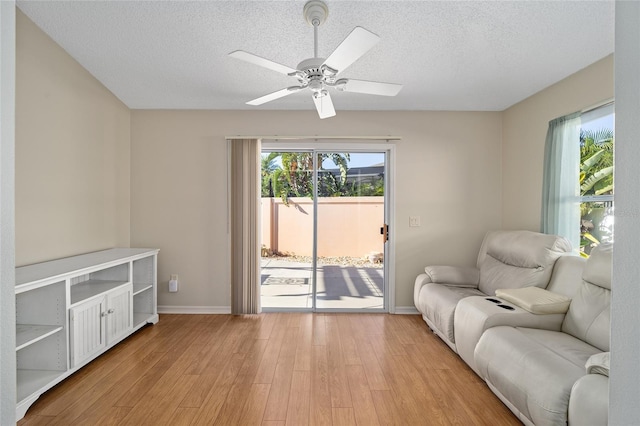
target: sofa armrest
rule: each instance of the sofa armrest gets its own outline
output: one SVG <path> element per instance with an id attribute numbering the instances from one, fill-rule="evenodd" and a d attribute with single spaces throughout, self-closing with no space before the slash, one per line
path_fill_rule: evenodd
<path id="1" fill-rule="evenodd" d="M 467 287 L 477 288 L 479 283 L 480 273 L 479 269 L 472 267 L 460 267 L 452 266 L 436 265 L 425 267 L 425 272 L 431 282 L 445 284 L 450 286 Z"/>
<path id="2" fill-rule="evenodd" d="M 576 381 L 573 386 L 570 394 L 568 414 L 568 424 L 578 426 L 583 425 L 606 426 L 608 423 L 609 399 L 609 377 L 599 374 L 587 374 Z"/>
<path id="3" fill-rule="evenodd" d="M 419 306 L 419 298 L 420 292 L 423 286 L 430 283 L 434 283 L 443 284 L 451 286 L 477 288 L 479 281 L 479 270 L 474 267 L 459 267 L 451 266 L 438 265 L 434 266 L 429 266 L 425 267 L 425 273 L 419 274 L 416 279 L 414 286 L 414 303 L 420 312 L 422 312 Z"/>

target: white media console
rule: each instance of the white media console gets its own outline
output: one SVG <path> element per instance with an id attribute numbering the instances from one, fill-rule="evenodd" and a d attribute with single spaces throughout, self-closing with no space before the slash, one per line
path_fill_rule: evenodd
<path id="1" fill-rule="evenodd" d="M 115 248 L 16 268 L 16 330 L 17 398 L 16 421 L 21 419 L 40 395 L 125 338 L 148 323 L 157 323 L 157 249 L 125 248 Z"/>

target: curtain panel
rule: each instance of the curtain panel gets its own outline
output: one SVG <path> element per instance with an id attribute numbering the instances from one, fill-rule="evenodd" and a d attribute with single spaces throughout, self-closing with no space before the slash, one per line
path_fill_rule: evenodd
<path id="1" fill-rule="evenodd" d="M 261 312 L 260 299 L 260 203 L 260 164 L 261 144 L 259 139 L 233 139 L 228 141 L 230 158 L 230 192 L 229 196 L 230 216 L 231 248 L 231 314 L 255 314 Z"/>
<path id="2" fill-rule="evenodd" d="M 580 215 L 579 168 L 580 159 L 579 130 L 581 122 L 580 113 L 578 112 L 550 121 L 545 144 L 542 198 L 541 232 L 563 236 L 570 241 L 574 250 L 579 250 L 580 236 L 580 229 L 579 225 Z"/>

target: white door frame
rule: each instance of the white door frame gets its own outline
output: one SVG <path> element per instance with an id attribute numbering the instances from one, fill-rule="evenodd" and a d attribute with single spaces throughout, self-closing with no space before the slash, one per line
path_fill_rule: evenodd
<path id="1" fill-rule="evenodd" d="M 385 245 L 384 292 L 384 306 L 382 310 L 371 310 L 373 312 L 383 312 L 395 313 L 395 237 L 396 233 L 395 214 L 395 170 L 396 146 L 395 141 L 364 139 L 360 140 L 338 141 L 329 139 L 273 140 L 264 138 L 262 142 L 262 150 L 288 152 L 286 151 L 353 152 L 385 152 L 385 216 L 389 229 L 389 239 Z M 311 310 L 321 312 L 366 312 L 370 310 L 358 309 L 351 310 L 347 309 L 315 309 L 315 299 Z M 316 238 L 314 224 L 314 239 Z M 315 281 L 313 293 L 315 294 Z"/>

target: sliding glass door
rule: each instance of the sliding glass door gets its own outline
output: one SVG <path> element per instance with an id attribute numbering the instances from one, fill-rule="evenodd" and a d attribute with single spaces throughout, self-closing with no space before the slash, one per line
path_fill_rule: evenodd
<path id="1" fill-rule="evenodd" d="M 264 310 L 355 311 L 383 311 L 387 310 L 385 278 L 385 253 L 388 249 L 386 190 L 388 178 L 386 173 L 388 152 L 380 151 L 310 149 L 302 151 L 264 150 L 262 156 L 262 306 Z"/>

